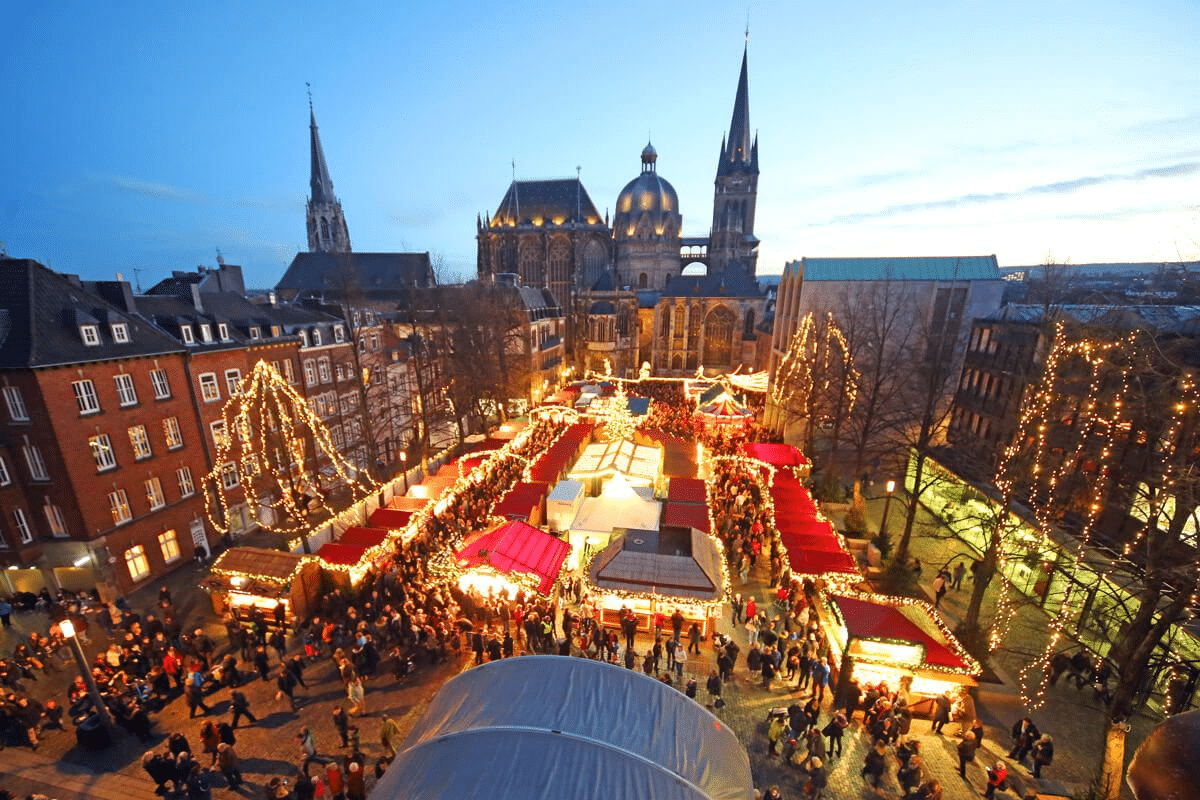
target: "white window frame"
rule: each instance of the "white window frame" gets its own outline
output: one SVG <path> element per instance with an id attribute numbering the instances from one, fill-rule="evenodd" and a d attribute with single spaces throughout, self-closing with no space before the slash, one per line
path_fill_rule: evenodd
<path id="1" fill-rule="evenodd" d="M 201 339 L 204 343 L 210 343 L 213 341 L 212 328 L 210 324 L 206 323 L 199 324 Z"/>
<path id="2" fill-rule="evenodd" d="M 123 344 L 130 342 L 130 338 L 128 324 L 123 322 L 111 324 L 111 332 L 115 343 Z"/>
<path id="3" fill-rule="evenodd" d="M 113 376 L 119 400 L 120 407 L 130 407 L 138 404 L 138 400 L 135 386 L 132 375 L 127 373 L 121 373 Z"/>
<path id="4" fill-rule="evenodd" d="M 261 334 L 259 326 L 249 326 L 249 338 L 252 340 L 257 340 L 261 338 Z"/>
<path id="5" fill-rule="evenodd" d="M 158 534 L 157 539 L 163 557 L 164 563 L 169 564 L 173 563 L 181 558 L 181 554 L 178 541 L 178 537 L 174 529 L 169 529 Z"/>
<path id="6" fill-rule="evenodd" d="M 194 331 L 190 324 L 181 325 L 181 333 L 184 343 L 190 345 L 195 343 Z"/>
<path id="7" fill-rule="evenodd" d="M 91 451 L 99 472 L 110 470 L 117 466 L 115 452 L 108 434 L 98 433 L 88 439 Z M 106 453 L 106 457 L 101 456 Z"/>
<path id="8" fill-rule="evenodd" d="M 33 540 L 33 533 L 23 508 L 15 508 L 12 513 L 16 530 L 21 544 L 30 544 Z"/>
<path id="9" fill-rule="evenodd" d="M 81 416 L 97 413 L 101 410 L 94 382 L 88 378 L 72 382 L 72 385 Z"/>
<path id="10" fill-rule="evenodd" d="M 214 445 L 218 448 L 229 445 L 229 441 L 226 427 L 223 418 L 210 423 L 210 432 Z"/>
<path id="11" fill-rule="evenodd" d="M 301 348 L 307 348 L 310 346 L 308 332 L 305 330 L 300 330 L 299 333 L 301 340 Z"/>
<path id="12" fill-rule="evenodd" d="M 312 342 L 314 347 L 318 347 L 322 345 L 322 337 L 321 333 L 319 329 L 313 329 L 312 334 Z"/>
<path id="13" fill-rule="evenodd" d="M 206 372 L 198 375 L 198 383 L 202 400 L 207 403 L 220 401 L 221 397 L 220 392 L 219 382 L 215 372 Z"/>
<path id="14" fill-rule="evenodd" d="M 317 366 L 319 379 L 321 384 L 330 383 L 332 380 L 331 366 L 329 358 L 318 359 Z"/>
<path id="15" fill-rule="evenodd" d="M 52 536 L 56 538 L 65 538 L 69 536 L 64 517 L 60 508 L 56 505 L 49 503 L 42 507 Z"/>
<path id="16" fill-rule="evenodd" d="M 307 359 L 303 362 L 303 366 L 305 377 L 305 386 L 314 386 L 317 382 L 317 371 L 315 362 L 311 359 Z"/>
<path id="17" fill-rule="evenodd" d="M 345 336 L 344 327 L 341 325 L 334 325 L 334 339 L 335 343 L 343 343 L 345 340 Z"/>
<path id="18" fill-rule="evenodd" d="M 33 444 L 26 443 L 23 447 L 24 454 L 27 466 L 33 480 L 44 481 L 49 480 L 49 475 L 43 458 L 38 447 Z"/>
<path id="19" fill-rule="evenodd" d="M 144 481 L 144 486 L 149 507 L 151 511 L 156 511 L 166 506 L 166 500 L 160 480 L 157 476 L 152 476 Z"/>
<path id="20" fill-rule="evenodd" d="M 241 393 L 240 382 L 242 377 L 240 369 L 226 369 L 224 374 L 227 390 L 230 397 L 235 397 Z"/>
<path id="21" fill-rule="evenodd" d="M 11 473 L 10 472 L 6 461 L 4 457 L 0 455 L 0 486 L 6 486 L 12 483 Z"/>
<path id="22" fill-rule="evenodd" d="M 271 337 L 279 337 L 281 334 L 281 327 L 277 325 L 270 325 Z"/>
<path id="23" fill-rule="evenodd" d="M 157 368 L 150 371 L 150 375 L 154 391 L 154 395 L 157 400 L 166 400 L 172 397 L 168 375 L 165 369 Z"/>
<path id="24" fill-rule="evenodd" d="M 153 456 L 153 452 L 146 426 L 140 424 L 128 427 L 127 432 L 134 455 L 135 461 L 140 461 L 148 459 Z"/>
<path id="25" fill-rule="evenodd" d="M 287 358 L 282 361 L 283 368 L 282 372 L 288 384 L 293 384 L 296 382 L 295 378 L 294 365 L 290 358 Z"/>
<path id="26" fill-rule="evenodd" d="M 98 326 L 93 324 L 80 325 L 80 332 L 81 338 L 85 346 L 91 347 L 101 345 Z"/>
<path id="27" fill-rule="evenodd" d="M 229 490 L 237 488 L 240 484 L 240 476 L 237 463 L 230 461 L 222 465 L 221 472 L 221 482 L 224 489 Z"/>
<path id="28" fill-rule="evenodd" d="M 19 387 L 15 386 L 3 386 L 3 393 L 9 416 L 12 421 L 17 422 L 22 422 L 29 421 L 29 414 Z"/>
<path id="29" fill-rule="evenodd" d="M 115 526 L 123 525 L 132 521 L 133 517 L 129 504 L 127 494 L 124 489 L 116 489 L 108 494 L 110 509 Z"/>
<path id="30" fill-rule="evenodd" d="M 229 342 L 231 339 L 228 323 L 218 323 L 218 337 L 223 342 Z"/>
<path id="31" fill-rule="evenodd" d="M 139 544 L 131 547 L 123 553 L 126 567 L 132 581 L 137 582 L 143 580 L 151 574 L 149 562 L 143 546 Z"/>
<path id="32" fill-rule="evenodd" d="M 176 470 L 177 483 L 179 487 L 181 498 L 189 497 L 195 495 L 195 486 L 189 466 L 182 466 Z"/>
<path id="33" fill-rule="evenodd" d="M 183 447 L 184 443 L 180 424 L 177 417 L 172 416 L 163 419 L 163 428 L 168 450 L 174 450 Z"/>

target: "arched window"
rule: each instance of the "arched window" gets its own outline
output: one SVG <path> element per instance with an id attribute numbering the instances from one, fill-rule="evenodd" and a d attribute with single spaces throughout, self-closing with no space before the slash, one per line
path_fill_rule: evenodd
<path id="1" fill-rule="evenodd" d="M 706 366 L 727 365 L 731 362 L 733 333 L 735 326 L 735 319 L 733 313 L 724 306 L 720 306 L 711 312 L 705 322 L 704 329 L 704 341 L 703 358 Z"/>
<path id="2" fill-rule="evenodd" d="M 551 243 L 549 259 L 550 274 L 549 281 L 554 282 L 567 282 L 571 281 L 570 256 L 570 245 L 566 237 L 555 237 Z"/>
<path id="3" fill-rule="evenodd" d="M 677 371 L 683 369 L 683 362 L 681 354 L 677 354 L 672 357 L 671 364 L 671 369 Z"/>
<path id="4" fill-rule="evenodd" d="M 328 222 L 327 218 L 321 217 L 321 223 L 322 241 L 328 242 L 330 238 L 330 231 Z"/>
<path id="5" fill-rule="evenodd" d="M 540 244 L 535 238 L 524 238 L 519 243 L 519 274 L 522 284 L 533 286 L 542 286 L 545 277 L 542 273 L 540 254 Z"/>
<path id="6" fill-rule="evenodd" d="M 753 309 L 747 310 L 744 322 L 744 327 L 743 338 L 747 340 L 755 339 L 755 313 Z"/>
<path id="7" fill-rule="evenodd" d="M 664 338 L 668 338 L 670 331 L 670 312 L 665 310 L 661 315 L 661 336 Z"/>
<path id="8" fill-rule="evenodd" d="M 686 326 L 686 312 L 684 306 L 676 306 L 674 313 L 674 335 L 677 339 L 683 337 Z"/>
<path id="9" fill-rule="evenodd" d="M 638 283 L 639 289 L 646 289 L 648 286 L 648 275 L 644 272 L 639 274 Z"/>
<path id="10" fill-rule="evenodd" d="M 596 240 L 592 240 L 585 246 L 583 254 L 583 280 L 582 285 L 589 288 L 596 283 L 607 264 L 607 255 L 604 246 Z"/>

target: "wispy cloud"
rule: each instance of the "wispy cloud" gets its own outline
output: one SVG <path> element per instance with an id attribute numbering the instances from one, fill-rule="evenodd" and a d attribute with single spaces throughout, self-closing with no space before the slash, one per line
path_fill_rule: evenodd
<path id="1" fill-rule="evenodd" d="M 125 191 L 157 198 L 197 204 L 207 204 L 212 202 L 212 198 L 194 191 L 158 182 L 148 181 L 122 176 L 108 176 L 107 180 L 112 186 Z"/>
<path id="2" fill-rule="evenodd" d="M 1200 174 L 1200 162 L 1191 161 L 1127 172 L 1085 176 L 1044 184 L 1036 185 L 1013 191 L 989 193 L 971 193 L 949 198 L 922 202 L 898 204 L 874 211 L 841 215 L 831 218 L 831 223 L 848 223 L 885 218 L 923 211 L 949 209 L 1000 202 L 1026 197 L 1070 194 L 1083 189 L 1107 184 L 1133 182 L 1151 179 L 1174 179 Z"/>

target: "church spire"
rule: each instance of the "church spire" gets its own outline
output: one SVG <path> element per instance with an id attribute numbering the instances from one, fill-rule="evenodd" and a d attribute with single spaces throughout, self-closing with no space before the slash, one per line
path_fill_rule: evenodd
<path id="1" fill-rule="evenodd" d="M 708 269 L 710 274 L 720 272 L 736 261 L 752 276 L 756 273 L 758 239 L 753 235 L 759 170 L 757 136 L 750 128 L 748 90 L 748 43 L 743 53 L 736 96 L 728 135 L 723 141 L 716 175 L 712 226 L 710 232 Z"/>
<path id="2" fill-rule="evenodd" d="M 351 252 L 351 246 L 341 205 L 334 194 L 333 187 L 320 139 L 312 103 L 310 86 L 308 94 L 310 110 L 310 184 L 311 194 L 307 206 L 308 243 L 310 252 Z"/>
<path id="3" fill-rule="evenodd" d="M 722 150 L 722 156 L 719 174 L 724 174 L 737 167 L 753 167 L 753 150 L 754 142 L 751 131 L 749 118 L 747 46 L 744 50 L 736 96 L 727 141 Z"/>

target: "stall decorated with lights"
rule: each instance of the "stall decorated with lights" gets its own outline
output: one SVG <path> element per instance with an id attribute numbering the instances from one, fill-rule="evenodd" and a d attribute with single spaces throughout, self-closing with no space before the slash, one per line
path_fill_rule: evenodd
<path id="1" fill-rule="evenodd" d="M 209 574 L 199 585 L 211 595 L 215 613 L 219 615 L 229 612 L 240 618 L 248 618 L 255 608 L 261 609 L 269 617 L 279 601 L 283 601 L 290 619 L 306 617 L 321 592 L 321 569 L 311 557 L 273 549 L 250 547 L 235 547 L 227 550 L 214 562 Z"/>
<path id="2" fill-rule="evenodd" d="M 863 685 L 884 682 L 891 688 L 899 686 L 901 678 L 912 678 L 911 692 L 929 699 L 945 691 L 977 685 L 976 677 L 981 673 L 981 667 L 954 637 L 936 610 L 928 603 L 915 599 L 863 593 L 825 594 L 817 609 L 834 658 L 840 661 L 843 670 L 850 669 L 850 675 L 842 679 L 843 684 L 853 677 Z"/>
<path id="3" fill-rule="evenodd" d="M 587 562 L 593 554 L 607 546 L 617 531 L 624 529 L 657 530 L 660 522 L 661 503 L 654 499 L 653 491 L 648 487 L 634 487 L 620 474 L 606 482 L 598 497 L 584 497 L 567 530 L 567 540 L 571 546 L 570 565 L 573 570 Z"/>
<path id="4" fill-rule="evenodd" d="M 502 591 L 507 591 L 509 597 L 514 597 L 520 589 L 546 596 L 550 594 L 567 557 L 569 545 L 556 537 L 519 520 L 513 520 L 469 538 L 456 553 L 456 565 L 461 574 L 457 583 L 464 592 L 474 591 L 484 596 L 497 595 Z"/>
<path id="5" fill-rule="evenodd" d="M 659 444 L 637 444 L 627 439 L 588 444 L 569 472 L 568 478 L 584 483 L 592 495 L 598 494 L 602 485 L 617 474 L 622 475 L 630 485 L 649 487 L 657 493 L 662 488 L 663 478 L 664 450 Z"/>
<path id="6" fill-rule="evenodd" d="M 585 568 L 585 582 L 587 593 L 595 598 L 604 626 L 619 627 L 621 609 L 626 608 L 635 612 L 640 630 L 653 631 L 655 617 L 659 614 L 669 618 L 677 608 L 685 618 L 685 625 L 698 622 L 704 637 L 710 636 L 723 606 L 729 584 L 721 543 L 716 538 L 694 528 L 665 526 L 655 530 L 618 530 L 609 545 L 590 559 Z"/>

